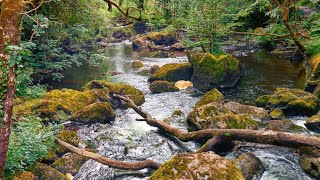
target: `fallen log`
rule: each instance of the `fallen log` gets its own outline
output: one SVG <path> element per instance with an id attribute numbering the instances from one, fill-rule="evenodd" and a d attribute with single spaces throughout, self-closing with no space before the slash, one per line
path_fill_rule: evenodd
<path id="1" fill-rule="evenodd" d="M 262 144 L 266 144 L 297 148 L 302 146 L 306 146 L 313 147 L 320 149 L 320 138 L 316 136 L 306 135 L 302 134 L 281 132 L 269 131 L 260 130 L 238 129 L 207 129 L 191 132 L 184 131 L 180 129 L 171 126 L 162 121 L 155 120 L 149 113 L 145 112 L 139 107 L 128 97 L 119 95 L 113 94 L 113 97 L 117 98 L 124 101 L 140 115 L 147 124 L 151 126 L 156 127 L 160 130 L 166 133 L 176 137 L 180 140 L 185 142 L 190 141 L 198 141 L 208 140 L 216 136 L 224 137 L 230 140 L 244 141 Z M 215 144 L 214 139 L 212 143 Z M 140 118 L 139 121 L 143 121 Z"/>
<path id="2" fill-rule="evenodd" d="M 158 169 L 160 166 L 161 165 L 151 160 L 146 160 L 138 162 L 126 162 L 114 160 L 101 155 L 78 148 L 61 140 L 61 139 L 56 138 L 56 140 L 58 144 L 72 152 L 73 152 L 81 156 L 86 157 L 90 159 L 94 160 L 102 164 L 107 165 L 113 168 L 128 170 L 139 170 L 147 168 L 156 169 Z"/>

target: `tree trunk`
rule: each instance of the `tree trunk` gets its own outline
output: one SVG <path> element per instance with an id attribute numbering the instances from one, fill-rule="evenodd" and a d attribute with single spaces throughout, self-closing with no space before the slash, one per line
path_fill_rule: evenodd
<path id="1" fill-rule="evenodd" d="M 0 66 L 1 70 L 0 79 L 0 101 L 1 99 L 0 105 L 4 107 L 1 108 L 0 127 L 0 178 L 4 172 L 5 166 L 7 153 L 12 121 L 12 113 L 16 82 L 15 81 L 16 74 L 15 73 L 15 67 L 10 66 L 8 62 L 10 56 L 4 50 L 7 45 L 20 45 L 20 33 L 21 19 L 23 15 L 23 0 L 3 0 L 1 5 L 0 24 Z"/>

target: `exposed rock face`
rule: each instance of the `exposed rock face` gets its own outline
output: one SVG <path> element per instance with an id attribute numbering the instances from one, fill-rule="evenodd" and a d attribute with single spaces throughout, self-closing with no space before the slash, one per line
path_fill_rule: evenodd
<path id="1" fill-rule="evenodd" d="M 144 64 L 139 60 L 135 60 L 133 61 L 132 62 L 131 67 L 136 69 L 144 67 Z"/>
<path id="2" fill-rule="evenodd" d="M 240 79 L 241 75 L 241 71 L 240 64 L 239 60 L 236 59 L 230 55 L 225 55 L 215 56 L 211 54 L 206 53 L 204 54 L 199 54 L 189 55 L 189 60 L 193 67 L 194 71 L 192 78 L 192 82 L 194 83 L 194 87 L 201 91 L 206 92 L 214 88 L 219 88 L 234 87 Z"/>
<path id="3" fill-rule="evenodd" d="M 165 180 L 165 179 L 169 180 L 192 179 L 205 179 L 224 180 L 228 179 L 233 180 L 244 180 L 244 178 L 240 171 L 237 167 L 233 162 L 215 154 L 208 152 L 193 154 L 178 154 L 163 164 L 161 166 L 150 178 L 150 180 L 157 180 L 161 179 Z"/>
<path id="4" fill-rule="evenodd" d="M 187 89 L 191 87 L 193 87 L 193 83 L 189 81 L 179 80 L 181 81 L 177 81 L 175 84 L 175 86 L 181 90 L 183 89 Z"/>
<path id="5" fill-rule="evenodd" d="M 316 55 L 307 62 L 305 66 L 306 72 L 306 85 L 305 90 L 310 92 L 314 92 L 316 86 L 319 84 L 320 80 L 320 65 L 319 67 L 320 61 L 320 54 Z M 318 90 L 316 90 L 317 95 L 319 95 Z"/>
<path id="6" fill-rule="evenodd" d="M 224 105 L 234 112 L 238 114 L 247 114 L 251 116 L 254 120 L 259 121 L 266 121 L 270 120 L 270 116 L 268 115 L 268 111 L 262 108 L 260 108 L 253 106 L 247 105 L 243 105 L 239 103 L 235 102 L 229 102 Z"/>
<path id="7" fill-rule="evenodd" d="M 230 109 L 223 105 L 219 103 L 213 102 L 195 109 L 189 114 L 187 119 L 189 130 L 212 129 L 218 128 L 219 129 L 257 129 L 258 125 L 249 115 L 245 114 L 234 114 Z"/>
<path id="8" fill-rule="evenodd" d="M 68 173 L 73 175 L 79 172 L 79 171 L 81 167 L 88 159 L 76 154 L 72 153 L 68 153 L 54 162 L 51 166 L 59 171 L 64 174 L 66 174 Z"/>
<path id="9" fill-rule="evenodd" d="M 235 163 L 238 167 L 242 173 L 246 180 L 250 180 L 259 175 L 263 173 L 264 169 L 262 165 L 262 163 L 260 159 L 251 153 L 243 153 L 245 154 L 241 154 L 238 158 L 234 160 Z"/>
<path id="10" fill-rule="evenodd" d="M 51 167 L 41 163 L 36 163 L 34 167 L 33 167 L 31 172 L 35 175 L 37 180 L 69 180 L 66 176 L 57 170 Z"/>
<path id="11" fill-rule="evenodd" d="M 315 115 L 307 119 L 307 122 L 306 120 L 305 125 L 309 130 L 314 131 L 318 133 L 320 133 L 320 114 L 316 114 L 318 115 Z"/>
<path id="12" fill-rule="evenodd" d="M 272 120 L 267 124 L 266 129 L 267 130 L 277 131 L 284 132 L 299 133 L 303 132 L 303 130 L 304 128 L 294 124 L 291 120 Z"/>
<path id="13" fill-rule="evenodd" d="M 106 102 L 101 102 L 99 103 L 95 103 L 87 106 L 82 109 L 75 114 L 72 118 L 73 121 L 80 122 L 84 124 L 101 123 L 103 124 L 108 123 L 112 121 L 114 121 L 116 115 L 115 114 L 112 109 L 110 104 Z"/>
<path id="14" fill-rule="evenodd" d="M 147 80 L 150 82 L 152 82 L 158 80 L 163 80 L 167 81 L 174 82 L 181 80 L 190 80 L 193 72 L 192 67 L 190 63 L 174 63 L 170 64 L 167 64 L 163 66 L 154 74 Z"/>
<path id="15" fill-rule="evenodd" d="M 271 109 L 278 108 L 282 110 L 284 112 L 286 116 L 296 116 L 300 115 L 305 116 L 311 116 L 318 113 L 318 112 L 320 108 L 320 101 L 316 96 L 312 94 L 299 89 L 277 88 L 274 94 L 261 96 L 256 99 L 256 105 L 260 107 L 263 107 Z"/>
<path id="16" fill-rule="evenodd" d="M 174 83 L 166 81 L 155 81 L 151 83 L 149 88 L 151 92 L 156 93 L 170 92 L 174 92 L 179 91 L 179 88 L 175 87 L 174 84 Z"/>
<path id="17" fill-rule="evenodd" d="M 304 148 L 300 148 L 300 152 L 299 163 L 302 169 L 308 174 L 313 177 L 317 179 L 320 179 L 320 150 L 311 148 L 309 147 L 302 147 Z"/>
<path id="18" fill-rule="evenodd" d="M 213 89 L 211 90 L 204 95 L 203 96 L 197 103 L 195 106 L 195 109 L 207 104 L 214 102 L 221 103 L 225 102 L 224 101 L 224 97 L 222 93 L 216 89 Z"/>

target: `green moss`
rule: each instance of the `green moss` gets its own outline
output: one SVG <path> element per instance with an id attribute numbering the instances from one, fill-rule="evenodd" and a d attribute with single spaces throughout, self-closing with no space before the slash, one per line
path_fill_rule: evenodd
<path id="1" fill-rule="evenodd" d="M 81 167 L 88 159 L 79 155 L 72 153 L 71 154 L 67 154 L 61 158 L 60 158 L 57 160 L 52 164 L 50 166 L 56 169 L 64 174 L 69 173 L 73 175 L 77 173 L 80 169 Z"/>
<path id="2" fill-rule="evenodd" d="M 182 110 L 175 110 L 172 114 L 171 116 L 184 116 L 184 114 Z"/>
<path id="3" fill-rule="evenodd" d="M 270 114 L 270 116 L 274 119 L 286 119 L 286 116 L 285 116 L 283 111 L 281 109 L 277 108 L 273 110 L 272 111 Z"/>
<path id="4" fill-rule="evenodd" d="M 212 89 L 212 90 L 206 93 L 195 106 L 195 108 L 198 108 L 204 105 L 208 104 L 212 102 L 217 102 L 222 103 L 224 102 L 224 98 L 223 94 L 222 94 L 216 89 Z"/>
<path id="5" fill-rule="evenodd" d="M 41 163 L 36 163 L 34 167 L 31 170 L 31 171 L 36 177 L 36 179 L 47 180 L 68 180 L 68 178 L 63 174 L 57 170 L 51 167 Z"/>
<path id="6" fill-rule="evenodd" d="M 148 40 L 150 40 L 156 44 L 157 45 L 163 45 L 168 46 L 176 43 L 177 42 L 178 42 L 177 38 L 176 38 L 174 33 L 172 32 L 166 31 L 163 31 L 159 32 L 152 32 L 148 34 L 147 35 Z"/>
<path id="7" fill-rule="evenodd" d="M 173 83 L 166 81 L 155 81 L 151 83 L 149 88 L 151 92 L 155 93 L 172 92 L 180 91 L 179 88 L 175 87 L 174 83 Z"/>
<path id="8" fill-rule="evenodd" d="M 318 149 L 307 147 L 303 147 L 299 149 L 300 151 L 299 164 L 300 166 L 307 174 L 316 179 L 320 179 L 320 152 Z"/>
<path id="9" fill-rule="evenodd" d="M 72 120 L 86 124 L 97 123 L 95 122 L 104 123 L 108 123 L 114 120 L 116 115 L 115 114 L 112 109 L 110 104 L 105 102 L 100 102 L 102 103 L 95 103 L 87 106 L 82 109 L 75 114 L 72 118 Z"/>
<path id="10" fill-rule="evenodd" d="M 153 180 L 166 180 L 171 179 L 169 180 L 192 179 L 208 179 L 221 180 L 230 179 L 244 180 L 244 178 L 239 170 L 234 163 L 230 161 L 215 154 L 207 152 L 206 153 L 190 154 L 179 154 L 175 156 L 168 161 L 161 165 L 161 167 L 148 179 Z"/>
<path id="11" fill-rule="evenodd" d="M 259 97 L 255 100 L 255 104 L 259 107 L 266 107 L 268 103 L 268 102 L 271 97 L 270 95 L 264 95 Z"/>
<path id="12" fill-rule="evenodd" d="M 27 171 L 23 171 L 23 172 L 19 174 L 19 175 L 12 178 L 12 180 L 35 180 L 35 175 L 32 173 Z M 10 177 L 9 179 L 11 179 Z"/>
<path id="13" fill-rule="evenodd" d="M 190 80 L 193 72 L 192 67 L 190 63 L 174 63 L 170 64 L 167 64 L 163 66 L 147 80 L 150 82 L 152 82 L 158 80 L 163 80 L 167 81 L 174 82 L 181 80 Z"/>
<path id="14" fill-rule="evenodd" d="M 132 68 L 136 68 L 136 69 L 144 67 L 144 65 L 141 61 L 137 60 L 136 60 L 132 62 L 131 66 Z"/>
<path id="15" fill-rule="evenodd" d="M 299 133 L 303 132 L 303 130 L 304 128 L 294 124 L 291 120 L 271 120 L 266 127 L 266 130 L 278 131 L 282 132 L 286 132 Z"/>
<path id="16" fill-rule="evenodd" d="M 103 89 L 103 93 L 100 94 L 110 94 L 108 93 L 115 94 L 126 95 L 130 97 L 138 106 L 141 105 L 145 102 L 144 95 L 141 91 L 129 85 L 124 84 L 120 84 L 112 83 L 107 81 L 101 80 L 94 80 L 85 85 L 83 88 L 85 92 L 91 92 L 94 90 L 98 92 Z"/>
<path id="17" fill-rule="evenodd" d="M 75 131 L 67 130 L 64 130 L 60 131 L 60 132 L 56 134 L 56 137 L 74 146 L 78 146 L 78 145 L 80 141 L 80 139 Z"/>

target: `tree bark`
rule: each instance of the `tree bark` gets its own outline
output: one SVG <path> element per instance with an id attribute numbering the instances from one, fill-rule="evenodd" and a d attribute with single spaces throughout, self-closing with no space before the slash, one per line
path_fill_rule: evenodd
<path id="1" fill-rule="evenodd" d="M 0 83 L 0 98 L 1 102 L 0 103 L 3 107 L 1 110 L 3 115 L 0 118 L 0 178 L 4 172 L 5 166 L 7 153 L 12 121 L 12 113 L 16 82 L 15 80 L 16 76 L 15 71 L 15 67 L 9 65 L 8 61 L 10 57 L 4 50 L 7 45 L 20 45 L 20 31 L 21 19 L 23 15 L 23 0 L 3 0 L 1 4 L 0 25 L 0 66 L 1 70 Z"/>
<path id="2" fill-rule="evenodd" d="M 128 103 L 138 114 L 142 116 L 147 124 L 151 126 L 156 127 L 162 131 L 171 135 L 172 135 L 185 142 L 190 141 L 201 141 L 210 139 L 216 136 L 224 137 L 230 140 L 234 140 L 251 142 L 255 143 L 266 144 L 297 148 L 298 147 L 305 146 L 314 147 L 320 149 L 320 139 L 319 137 L 300 134 L 292 133 L 281 132 L 269 131 L 256 130 L 242 129 L 207 129 L 191 132 L 187 132 L 177 128 L 171 126 L 162 121 L 155 120 L 149 113 L 145 112 L 134 103 L 130 98 L 122 96 L 117 95 L 113 95 L 113 97 L 118 98 Z"/>
<path id="3" fill-rule="evenodd" d="M 63 147 L 77 154 L 94 160 L 102 164 L 107 165 L 113 168 L 129 170 L 139 170 L 147 168 L 158 169 L 160 166 L 161 165 L 151 160 L 147 160 L 138 162 L 126 162 L 114 160 L 100 155 L 95 153 L 90 152 L 83 149 L 80 149 L 57 138 L 56 139 L 57 143 Z"/>

